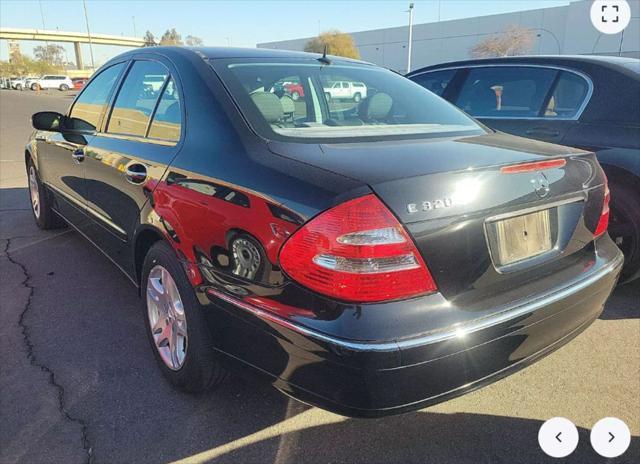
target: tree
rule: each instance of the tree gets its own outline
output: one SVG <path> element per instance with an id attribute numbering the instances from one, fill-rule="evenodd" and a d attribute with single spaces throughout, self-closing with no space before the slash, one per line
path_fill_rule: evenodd
<path id="1" fill-rule="evenodd" d="M 525 54 L 531 51 L 535 38 L 535 33 L 530 29 L 515 25 L 511 25 L 504 32 L 488 37 L 476 44 L 470 51 L 471 56 L 475 58 L 511 56 Z"/>
<path id="2" fill-rule="evenodd" d="M 203 45 L 203 40 L 200 38 L 195 36 L 189 35 L 188 35 L 185 40 L 186 45 L 192 47 L 198 47 Z"/>
<path id="3" fill-rule="evenodd" d="M 308 52 L 323 53 L 326 45 L 328 54 L 352 58 L 360 58 L 360 55 L 352 37 L 348 34 L 335 30 L 322 32 L 318 37 L 310 39 L 306 44 L 304 50 Z"/>
<path id="4" fill-rule="evenodd" d="M 37 61 L 60 67 L 64 64 L 64 49 L 62 46 L 55 44 L 48 44 L 45 46 L 38 46 L 33 49 L 34 55 Z"/>
<path id="5" fill-rule="evenodd" d="M 160 45 L 167 45 L 182 46 L 183 44 L 181 37 L 181 35 L 177 32 L 175 28 L 166 31 L 162 36 L 160 41 Z"/>
<path id="6" fill-rule="evenodd" d="M 57 74 L 61 72 L 60 68 L 58 68 L 44 61 L 35 61 L 25 56 L 21 55 L 20 59 L 10 62 L 0 61 L 0 75 L 4 77 L 15 76 L 38 76 L 46 74 Z"/>
<path id="7" fill-rule="evenodd" d="M 143 38 L 145 43 L 145 46 L 153 46 L 157 44 L 154 35 L 148 30 L 147 30 Z"/>

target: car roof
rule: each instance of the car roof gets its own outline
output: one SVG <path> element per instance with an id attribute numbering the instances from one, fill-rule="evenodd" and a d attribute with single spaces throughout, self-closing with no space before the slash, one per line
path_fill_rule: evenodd
<path id="1" fill-rule="evenodd" d="M 626 66 L 633 63 L 638 63 L 639 59 L 625 57 L 594 55 L 527 55 L 523 56 L 517 56 L 475 59 L 449 62 L 429 66 L 418 69 L 411 72 L 407 76 L 414 75 L 425 71 L 453 67 L 461 67 L 509 63 L 510 64 L 545 64 L 552 65 L 591 64 L 611 67 Z"/>
<path id="2" fill-rule="evenodd" d="M 161 46 L 155 46 L 151 47 L 137 48 L 126 52 L 116 57 L 118 59 L 130 55 L 134 55 L 143 52 L 148 52 L 162 54 L 168 57 L 179 55 L 196 54 L 204 59 L 256 58 L 277 58 L 286 59 L 290 58 L 307 59 L 316 59 L 322 56 L 322 54 L 294 51 L 274 49 L 250 48 L 220 47 L 195 47 Z M 333 61 L 357 63 L 371 65 L 371 63 L 349 58 L 327 55 Z"/>

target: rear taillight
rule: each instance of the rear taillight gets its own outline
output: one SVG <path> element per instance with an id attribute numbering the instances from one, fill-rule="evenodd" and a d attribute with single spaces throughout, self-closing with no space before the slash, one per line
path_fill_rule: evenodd
<path id="1" fill-rule="evenodd" d="M 319 215 L 300 228 L 285 242 L 280 253 L 280 263 L 284 271 L 294 280 L 312 290 L 336 299 L 353 302 L 378 302 L 412 297 L 436 291 L 436 285 L 413 242 L 396 218 L 375 195 L 371 194 L 341 204 Z"/>
<path id="2" fill-rule="evenodd" d="M 607 230 L 609 222 L 610 210 L 609 206 L 610 200 L 610 192 L 607 181 L 605 179 L 605 193 L 604 197 L 602 210 L 596 229 L 594 233 L 594 238 L 597 238 L 604 234 Z"/>

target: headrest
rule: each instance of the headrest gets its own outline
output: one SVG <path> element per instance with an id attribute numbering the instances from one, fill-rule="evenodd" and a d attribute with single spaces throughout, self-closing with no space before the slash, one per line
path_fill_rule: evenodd
<path id="1" fill-rule="evenodd" d="M 173 122 L 179 123 L 181 118 L 180 111 L 180 106 L 178 102 L 174 102 L 169 106 L 165 112 L 163 119 L 164 121 Z"/>
<path id="2" fill-rule="evenodd" d="M 280 100 L 284 114 L 290 114 L 295 112 L 295 104 L 293 100 L 290 96 L 286 95 L 283 95 L 280 99 Z"/>
<path id="3" fill-rule="evenodd" d="M 250 95 L 252 100 L 268 123 L 275 123 L 281 121 L 284 113 L 282 104 L 279 99 L 275 94 L 267 92 L 257 92 Z"/>
<path id="4" fill-rule="evenodd" d="M 386 119 L 392 107 L 393 103 L 392 97 L 387 94 L 382 92 L 379 92 L 363 100 L 363 105 L 361 115 L 366 120 L 371 120 L 380 121 Z"/>

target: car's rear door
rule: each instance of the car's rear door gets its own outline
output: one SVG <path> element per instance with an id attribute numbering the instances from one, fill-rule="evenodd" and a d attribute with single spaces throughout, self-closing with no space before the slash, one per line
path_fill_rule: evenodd
<path id="1" fill-rule="evenodd" d="M 105 119 L 102 129 L 91 142 L 91 148 L 87 158 L 86 180 L 87 184 L 87 210 L 94 221 L 90 236 L 126 273 L 133 274 L 133 266 L 130 248 L 134 232 L 139 224 L 140 211 L 178 150 L 182 131 L 183 111 L 182 98 L 175 71 L 170 71 L 170 63 L 154 59 L 145 58 L 132 61 L 112 102 L 109 117 Z M 162 85 L 149 85 L 161 75 Z"/>
<path id="2" fill-rule="evenodd" d="M 116 64 L 103 70 L 93 78 L 91 82 L 77 98 L 70 109 L 62 132 L 39 132 L 36 136 L 38 147 L 39 169 L 41 177 L 54 194 L 56 209 L 79 229 L 84 230 L 86 223 L 86 201 L 87 193 L 85 181 L 85 170 L 88 145 L 94 137 L 104 115 L 109 97 L 113 91 L 118 78 L 124 68 L 124 64 Z"/>
<path id="3" fill-rule="evenodd" d="M 572 71 L 552 67 L 523 65 L 470 67 L 466 72 L 466 78 L 455 96 L 450 97 L 455 104 L 490 127 L 507 133 L 554 143 L 560 143 L 571 128 L 575 124 L 591 93 L 592 85 L 587 77 Z"/>

